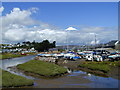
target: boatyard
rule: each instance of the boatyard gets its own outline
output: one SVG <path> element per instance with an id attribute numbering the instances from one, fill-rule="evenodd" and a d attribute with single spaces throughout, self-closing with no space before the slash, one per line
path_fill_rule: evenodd
<path id="1" fill-rule="evenodd" d="M 118 35 L 120 32 L 118 29 L 118 7 L 118 3 L 114 2 L 109 3 L 107 2 L 90 2 L 92 3 L 84 2 L 24 2 L 10 2 L 12 3 L 7 2 L 3 2 L 0 7 L 0 18 L 2 21 L 1 27 L 2 31 L 1 36 L 2 37 L 0 45 L 0 87 L 3 89 L 14 89 L 18 88 L 22 89 L 47 88 L 69 88 L 67 89 L 74 88 L 72 89 L 79 88 L 88 88 L 86 89 L 93 88 L 119 88 L 120 76 L 119 72 L 120 66 L 120 35 Z"/>
<path id="2" fill-rule="evenodd" d="M 23 62 L 17 63 L 17 61 L 16 60 L 16 64 L 9 63 L 13 61 L 12 60 L 11 58 L 3 60 L 3 70 L 7 70 L 7 71 L 21 76 L 26 77 L 29 79 L 31 79 L 30 77 L 35 78 L 41 78 L 42 80 L 43 81 L 48 79 L 52 80 L 52 79 L 54 80 L 61 77 L 62 78 L 66 77 L 70 75 L 75 71 L 80 71 L 80 76 L 83 75 L 82 72 L 86 72 L 86 75 L 88 72 L 88 75 L 94 75 L 97 77 L 103 77 L 107 78 L 111 77 L 119 80 L 118 76 L 119 76 L 118 70 L 120 66 L 120 54 L 117 49 L 116 52 L 114 52 L 115 50 L 112 52 L 108 50 L 101 50 L 95 49 L 97 50 L 86 51 L 88 50 L 79 52 L 79 49 L 77 52 L 73 51 L 61 51 L 63 52 L 55 51 L 54 53 L 50 51 L 48 52 L 40 52 L 33 55 L 35 55 L 32 59 L 28 58 L 29 62 L 28 60 L 27 62 L 23 60 Z M 33 79 L 32 80 L 35 82 L 39 85 L 40 83 L 37 79 L 37 81 Z M 88 83 L 92 82 L 88 80 L 89 81 L 85 81 L 86 83 L 90 82 Z M 113 72 L 114 68 L 116 70 Z M 3 86 L 5 87 L 5 82 Z M 81 84 L 81 87 L 85 87 L 83 86 L 85 85 L 82 86 Z M 23 56 L 23 58 L 25 57 L 27 56 Z M 43 86 L 40 85 L 42 88 L 44 85 Z M 88 86 L 84 86 L 86 87 L 90 87 Z M 5 63 L 8 62 L 9 64 Z M 9 83 L 8 86 L 6 87 L 9 87 Z M 84 81 L 84 79 L 81 80 Z M 62 68 L 60 69 L 58 68 Z M 31 85 L 33 85 L 32 83 Z M 22 86 L 24 86 L 23 84 Z M 34 87 L 36 87 L 35 85 Z M 14 61 L 14 58 L 13 59 Z M 63 71 L 62 69 L 63 68 Z M 50 70 L 47 70 L 48 69 Z M 18 85 L 19 87 L 19 84 Z"/>
<path id="3" fill-rule="evenodd" d="M 111 77 L 116 80 L 118 79 L 118 74 L 119 76 L 117 69 L 120 65 L 118 61 L 100 61 L 86 61 L 87 59 L 78 58 L 72 59 L 68 59 L 68 57 L 61 57 L 60 53 L 59 56 L 57 58 L 51 59 L 54 57 L 45 53 L 44 55 L 46 56 L 39 56 L 42 55 L 44 54 L 38 54 L 39 55 L 32 56 L 32 58 L 31 58 L 27 56 L 28 58 L 24 60 L 24 57 L 21 57 L 20 59 L 15 58 L 11 59 L 3 60 L 3 69 L 8 71 L 14 74 L 16 74 L 27 78 L 30 79 L 34 80 L 34 87 L 45 87 L 45 86 L 49 80 L 49 85 L 53 84 L 50 82 L 53 81 L 58 82 L 58 85 L 55 87 L 62 87 L 64 83 L 60 82 L 62 83 L 59 82 L 60 78 L 62 81 L 62 77 L 65 80 L 69 81 L 70 77 L 72 79 L 72 77 L 76 77 L 76 79 L 74 79 L 73 80 L 71 83 L 75 83 L 74 80 L 75 80 L 76 80 L 78 76 L 81 77 L 82 82 L 79 82 L 79 84 L 81 83 L 80 87 L 89 87 L 89 85 L 87 86 L 83 84 L 87 83 L 91 83 L 92 82 L 88 79 L 83 79 L 83 75 L 84 76 L 88 75 L 89 77 L 93 77 L 93 75 L 95 75 L 94 77 L 103 77 L 105 79 Z M 39 75 L 34 74 L 34 72 L 30 74 L 28 70 L 31 70 L 30 73 L 33 69 L 33 71 L 40 71 L 38 70 L 37 69 L 41 68 L 40 67 L 36 67 L 36 64 L 40 65 L 37 63 L 41 63 L 42 62 L 49 63 L 54 64 L 58 64 L 56 65 L 66 68 L 68 74 L 65 74 L 61 76 L 54 78 L 50 77 L 46 77 Z M 92 65 L 91 66 L 97 66 L 97 68 L 95 68 L 92 67 L 92 73 L 90 70 L 90 66 L 88 70 L 85 68 L 89 65 L 86 64 Z M 106 67 L 102 65 L 110 65 L 110 63 L 113 68 L 103 68 Z M 43 71 L 45 73 L 44 67 L 45 67 L 46 68 L 45 64 L 41 69 L 43 70 L 40 70 L 41 71 Z M 48 64 L 47 67 L 49 67 L 49 69 L 54 71 L 54 69 L 50 68 Z M 47 86 L 50 87 L 54 87 L 55 84 L 51 85 L 53 86 Z M 53 62 L 49 60 L 47 59 L 50 59 L 54 61 Z M 58 62 L 56 63 L 55 62 L 55 60 L 58 60 Z M 99 69 L 98 65 L 102 66 Z M 104 86 L 102 87 L 107 87 L 103 85 L 105 83 L 101 84 Z M 18 65 L 18 68 L 16 68 L 16 65 Z M 115 67 L 116 69 L 115 69 L 113 73 L 113 70 Z M 35 61 L 36 62 L 30 60 L 34 60 L 35 58 Z M 35 68 L 34 69 L 32 68 L 31 67 L 31 66 Z M 36 58 L 40 57 L 37 60 Z M 18 64 L 18 59 L 19 59 L 19 63 Z M 76 76 L 71 76 L 71 75 L 75 75 Z M 28 66 L 27 63 L 24 62 L 28 62 Z M 64 87 L 68 87 L 70 86 L 66 86 Z M 44 83 L 41 85 L 39 84 Z M 57 56 L 57 55 L 58 54 L 54 55 Z M 24 63 L 23 65 L 21 64 Z M 82 66 L 85 65 L 86 65 L 86 66 Z M 66 79 L 69 78 L 68 80 Z M 112 79 L 107 79 L 110 80 Z M 64 55 L 63 53 L 62 55 Z M 40 62 L 38 61 L 40 60 Z M 95 69 L 95 71 L 93 70 Z M 50 74 L 49 72 L 48 74 Z M 40 59 L 41 58 L 41 61 Z"/>
<path id="4" fill-rule="evenodd" d="M 48 48 L 49 47 L 47 39 L 46 40 L 42 42 L 47 42 L 43 44 L 48 46 L 44 48 L 39 51 L 39 46 L 37 49 L 34 45 L 31 49 L 28 45 L 26 48 L 16 47 L 16 49 L 11 50 L 11 48 L 10 48 L 5 52 L 1 52 L 1 54 L 2 66 L 1 66 L 4 77 L 3 78 L 3 88 L 14 87 L 41 87 L 45 88 L 45 87 L 48 81 L 49 85 L 48 84 L 47 88 L 52 87 L 52 88 L 59 87 L 71 87 L 67 84 L 71 83 L 68 81 L 72 79 L 71 84 L 76 84 L 72 87 L 81 87 L 86 88 L 93 87 L 97 84 L 101 84 L 100 83 L 96 83 L 97 79 L 95 80 L 91 80 L 90 77 L 93 78 L 93 77 L 105 79 L 110 78 L 107 83 L 103 83 L 101 80 L 100 82 L 102 82 L 102 87 L 110 87 L 106 84 L 112 84 L 112 82 L 108 82 L 112 80 L 115 82 L 119 81 L 119 73 L 118 71 L 120 67 L 120 57 L 119 44 L 114 44 L 114 48 L 109 47 L 100 47 L 92 46 L 92 48 L 88 47 L 88 46 L 83 48 L 79 47 L 76 49 L 71 48 L 67 46 L 65 49 L 58 47 Z M 6 82 L 6 81 L 10 81 L 13 77 L 13 81 L 17 78 L 22 80 L 26 80 L 26 83 L 18 82 L 11 84 L 10 82 Z M 57 85 L 54 83 L 50 83 L 55 80 L 58 84 Z M 111 87 L 117 87 L 117 84 L 115 84 Z M 94 85 L 89 87 L 93 82 L 95 84 Z M 58 81 L 63 80 L 63 83 Z M 8 77 L 10 73 L 11 77 Z M 82 80 L 80 82 L 78 78 Z M 77 82 L 79 85 L 75 83 Z M 98 87 L 100 86 L 96 86 L 96 88 Z M 30 49 L 25 49 L 28 48 Z M 86 77 L 88 78 L 83 78 Z"/>

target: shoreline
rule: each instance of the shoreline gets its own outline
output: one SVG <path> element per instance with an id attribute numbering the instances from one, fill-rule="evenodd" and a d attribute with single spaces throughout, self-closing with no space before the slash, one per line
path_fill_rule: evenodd
<path id="1" fill-rule="evenodd" d="M 34 55 L 37 55 L 35 54 L 29 54 L 27 55 L 22 55 L 14 57 L 3 58 L 1 59 L 0 60 L 10 59 L 22 57 Z"/>
<path id="2" fill-rule="evenodd" d="M 16 75 L 5 70 L 0 69 L 2 70 L 3 77 L 2 75 L 2 88 L 12 88 L 19 87 L 17 88 L 29 86 L 33 86 L 34 84 L 33 80 L 29 79 L 26 78 L 18 75 Z M 17 78 L 18 81 L 16 81 Z M 12 82 L 11 83 L 11 81 L 12 81 Z"/>
<path id="3" fill-rule="evenodd" d="M 109 71 L 105 72 L 107 71 L 101 70 L 99 70 L 95 69 L 97 70 L 90 68 L 87 67 L 83 66 L 85 67 L 79 66 L 83 64 L 84 60 L 81 60 L 77 61 L 68 61 L 68 63 L 64 63 L 64 64 L 60 62 L 58 62 L 58 65 L 61 66 L 66 66 L 71 69 L 74 70 L 80 70 L 85 72 L 90 73 L 97 76 L 106 77 L 110 77 L 117 78 L 117 80 L 120 75 L 118 71 L 119 68 L 120 70 L 120 67 L 118 66 L 111 66 L 109 67 Z M 92 63 L 92 62 L 91 61 L 91 63 Z M 96 61 L 96 63 L 97 63 L 97 62 Z M 98 61 L 98 63 L 99 63 L 99 62 Z M 107 65 L 107 62 L 106 63 Z"/>
<path id="4" fill-rule="evenodd" d="M 36 76 L 34 77 L 48 78 L 55 78 L 63 76 L 68 74 L 68 72 L 66 68 L 59 66 L 58 65 L 46 62 L 35 60 L 31 60 L 31 61 L 21 64 L 18 65 L 14 67 L 13 68 L 19 71 L 21 71 L 27 75 Z M 32 69 L 33 70 L 29 70 L 29 68 L 32 68 Z M 36 68 L 33 68 L 31 66 L 31 65 L 34 65 L 32 66 Z"/>
<path id="5" fill-rule="evenodd" d="M 39 78 L 48 79 L 52 79 L 62 77 L 68 75 L 70 73 L 67 72 L 59 74 L 48 76 L 43 75 L 39 74 L 26 71 L 25 71 L 21 69 L 17 68 L 17 66 L 12 66 L 14 67 L 7 67 L 14 71 L 22 72 L 23 73 L 28 76 L 32 76 L 36 78 L 36 77 Z"/>
<path id="6" fill-rule="evenodd" d="M 82 67 L 78 67 L 78 69 L 85 72 L 90 73 L 97 76 L 106 77 L 110 77 L 106 74 L 108 73 L 105 73 L 99 70 L 92 70 L 88 68 Z"/>

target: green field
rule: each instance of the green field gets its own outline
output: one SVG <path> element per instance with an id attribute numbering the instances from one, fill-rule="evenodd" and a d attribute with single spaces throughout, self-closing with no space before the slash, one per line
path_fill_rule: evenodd
<path id="1" fill-rule="evenodd" d="M 6 53 L 4 54 L 0 54 L 0 59 L 6 59 L 19 57 L 25 56 L 27 55 L 22 55 L 19 53 L 14 54 L 10 53 Z M 28 55 L 34 55 L 36 53 L 25 53 Z"/>
<path id="2" fill-rule="evenodd" d="M 20 76 L 13 74 L 12 74 L 9 72 L 2 70 L 2 76 L 1 75 L 0 77 L 2 77 L 2 83 L 2 87 L 14 87 L 27 86 L 33 85 L 33 80 L 27 79 L 21 76 Z"/>
<path id="3" fill-rule="evenodd" d="M 17 68 L 22 70 L 28 72 L 38 75 L 46 77 L 51 77 L 59 75 L 66 73 L 67 73 L 67 69 L 64 68 L 55 64 L 50 63 L 41 61 L 39 60 L 32 60 L 23 64 L 19 64 L 17 67 Z"/>
<path id="4" fill-rule="evenodd" d="M 112 62 L 110 61 L 98 62 L 94 62 L 84 61 L 86 62 L 82 62 L 79 66 L 80 67 L 87 68 L 92 70 L 96 70 L 103 71 L 104 73 L 108 73 L 106 72 L 110 71 L 111 67 L 120 67 L 120 61 L 116 61 Z"/>
<path id="5" fill-rule="evenodd" d="M 5 59 L 18 57 L 24 56 L 26 55 L 19 55 L 21 54 L 14 55 L 16 54 L 7 53 L 9 54 L 4 54 L 0 55 L 0 59 Z"/>

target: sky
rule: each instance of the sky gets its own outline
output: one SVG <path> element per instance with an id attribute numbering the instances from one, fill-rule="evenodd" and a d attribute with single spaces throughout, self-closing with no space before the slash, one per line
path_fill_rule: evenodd
<path id="1" fill-rule="evenodd" d="M 118 3 L 116 2 L 34 2 L 20 2 L 8 2 L 10 3 L 4 2 L 3 1 L 1 9 L 0 7 L 0 13 L 2 13 L 2 15 L 0 19 L 2 19 L 2 42 L 5 43 L 13 43 L 27 41 L 32 41 L 34 40 L 39 42 L 45 39 L 47 39 L 52 42 L 52 41 L 56 41 L 58 46 L 59 45 L 63 45 L 68 43 L 71 44 L 95 44 L 95 33 L 96 35 L 97 43 L 105 43 L 111 40 L 115 40 L 117 39 L 118 17 Z M 68 27 L 75 28 L 75 30 L 66 30 Z"/>

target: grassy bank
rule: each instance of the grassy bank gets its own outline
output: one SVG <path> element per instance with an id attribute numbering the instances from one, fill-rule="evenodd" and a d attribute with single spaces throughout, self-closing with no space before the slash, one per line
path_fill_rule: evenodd
<path id="1" fill-rule="evenodd" d="M 84 61 L 86 62 L 82 62 L 78 67 L 86 68 L 92 70 L 96 70 L 101 71 L 105 73 L 108 73 L 111 69 L 113 67 L 120 67 L 120 61 L 116 61 L 112 62 L 108 61 L 100 62 L 94 62 Z"/>
<path id="2" fill-rule="evenodd" d="M 26 72 L 31 73 L 42 76 L 46 77 L 50 77 L 62 75 L 62 74 L 67 73 L 67 69 L 66 69 L 55 64 L 50 63 L 37 60 L 32 60 L 23 64 L 19 64 L 17 67 L 17 68 Z"/>
<path id="3" fill-rule="evenodd" d="M 12 58 L 26 56 L 24 55 L 16 54 L 8 53 L 6 54 L 2 54 L 0 55 L 0 59 L 7 59 Z"/>
<path id="4" fill-rule="evenodd" d="M 6 53 L 4 54 L 0 54 L 0 59 L 6 59 L 19 57 L 25 56 L 27 55 L 22 55 L 19 53 L 14 54 L 12 53 Z M 36 53 L 25 53 L 28 55 L 34 55 Z"/>
<path id="5" fill-rule="evenodd" d="M 6 71 L 2 70 L 2 87 L 14 87 L 27 86 L 33 85 L 33 80 L 27 79 L 21 76 L 20 76 L 13 74 L 10 73 Z"/>

